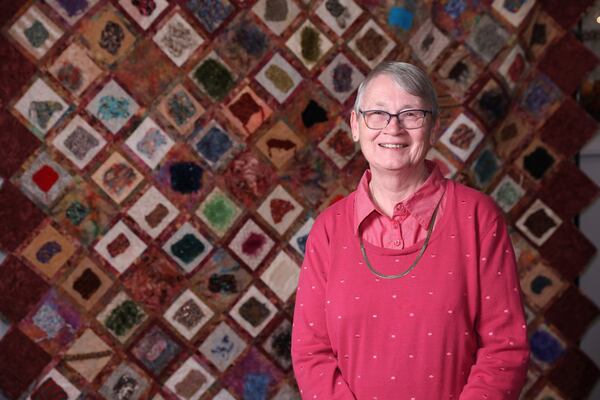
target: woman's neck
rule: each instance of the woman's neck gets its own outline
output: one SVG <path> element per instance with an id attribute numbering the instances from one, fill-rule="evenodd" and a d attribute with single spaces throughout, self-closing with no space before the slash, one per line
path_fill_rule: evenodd
<path id="1" fill-rule="evenodd" d="M 394 208 L 396 204 L 406 199 L 416 191 L 425 181 L 428 175 L 428 171 L 424 163 L 418 168 L 400 171 L 382 171 L 371 169 L 371 179 L 369 184 L 372 200 L 384 214 L 391 218 L 394 212 Z"/>

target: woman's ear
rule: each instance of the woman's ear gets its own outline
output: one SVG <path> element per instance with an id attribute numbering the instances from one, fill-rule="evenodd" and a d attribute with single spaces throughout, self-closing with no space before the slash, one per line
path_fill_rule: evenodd
<path id="1" fill-rule="evenodd" d="M 351 112 L 350 119 L 350 125 L 352 134 L 352 138 L 354 142 L 358 142 L 359 140 L 358 116 L 354 110 Z"/>

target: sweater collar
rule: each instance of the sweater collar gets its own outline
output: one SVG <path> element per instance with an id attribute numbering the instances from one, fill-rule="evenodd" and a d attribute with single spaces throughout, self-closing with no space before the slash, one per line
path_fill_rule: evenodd
<path id="1" fill-rule="evenodd" d="M 446 181 L 436 163 L 429 160 L 425 160 L 426 165 L 429 175 L 420 187 L 406 199 L 398 204 L 419 222 L 423 229 L 428 229 L 430 221 L 436 205 L 444 194 Z M 369 186 L 371 178 L 371 171 L 367 168 L 357 186 L 354 210 L 354 233 L 357 234 L 359 225 L 373 212 L 377 212 L 383 216 L 383 212 L 376 206 L 371 197 Z"/>

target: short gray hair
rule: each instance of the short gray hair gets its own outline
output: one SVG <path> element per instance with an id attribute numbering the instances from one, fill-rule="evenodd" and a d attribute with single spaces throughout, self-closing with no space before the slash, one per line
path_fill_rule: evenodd
<path id="1" fill-rule="evenodd" d="M 367 76 L 363 82 L 359 85 L 354 106 L 354 112 L 358 115 L 363 95 L 370 82 L 375 78 L 381 75 L 389 75 L 396 83 L 401 88 L 410 94 L 418 97 L 424 100 L 431 107 L 433 120 L 437 119 L 439 111 L 436 92 L 431 81 L 425 72 L 418 67 L 409 63 L 393 61 L 385 61 L 376 66 Z"/>

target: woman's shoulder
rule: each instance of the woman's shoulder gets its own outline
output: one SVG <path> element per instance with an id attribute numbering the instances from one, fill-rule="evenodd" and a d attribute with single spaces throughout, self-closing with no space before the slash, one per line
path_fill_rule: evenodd
<path id="1" fill-rule="evenodd" d="M 354 197 L 356 192 L 352 192 L 343 198 L 326 207 L 315 219 L 315 224 L 322 226 L 326 229 L 331 227 L 342 221 L 351 221 L 354 210 Z"/>
<path id="2" fill-rule="evenodd" d="M 448 183 L 452 188 L 454 204 L 457 209 L 464 209 L 468 212 L 477 214 L 480 219 L 485 219 L 494 220 L 502 217 L 503 213 L 491 196 L 488 195 L 476 189 L 455 181 L 448 181 Z"/>

